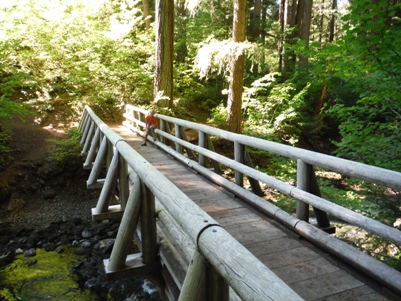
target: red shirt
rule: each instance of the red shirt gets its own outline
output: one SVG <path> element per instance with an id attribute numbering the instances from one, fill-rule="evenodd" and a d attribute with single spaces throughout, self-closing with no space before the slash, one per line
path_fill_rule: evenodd
<path id="1" fill-rule="evenodd" d="M 148 115 L 145 120 L 146 121 L 146 125 L 147 127 L 151 127 L 153 125 L 157 126 L 157 121 L 156 117 Z"/>

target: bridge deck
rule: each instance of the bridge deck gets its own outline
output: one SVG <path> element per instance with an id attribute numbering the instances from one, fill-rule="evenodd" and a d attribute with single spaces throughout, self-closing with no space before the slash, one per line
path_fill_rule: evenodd
<path id="1" fill-rule="evenodd" d="M 318 249 L 306 241 L 301 239 L 273 220 L 261 215 L 249 208 L 239 199 L 169 156 L 149 142 L 144 146 L 140 146 L 144 139 L 122 126 L 113 126 L 112 129 L 128 142 L 139 153 L 211 216 L 233 236 L 275 273 L 305 300 L 365 300 L 393 300 L 392 296 L 388 294 L 372 280 L 354 270 L 330 255 Z"/>

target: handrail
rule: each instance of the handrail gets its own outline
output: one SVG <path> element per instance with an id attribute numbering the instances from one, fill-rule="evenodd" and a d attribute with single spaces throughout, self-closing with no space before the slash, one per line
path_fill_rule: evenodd
<path id="1" fill-rule="evenodd" d="M 340 158 L 315 152 L 262 139 L 234 133 L 219 129 L 213 127 L 159 114 L 154 115 L 161 120 L 203 132 L 227 140 L 240 143 L 247 146 L 274 153 L 292 159 L 300 159 L 307 163 L 346 175 L 383 185 L 397 190 L 401 190 L 401 173 L 361 163 Z"/>
<path id="2" fill-rule="evenodd" d="M 211 217 L 200 208 L 180 190 L 176 187 L 154 167 L 142 157 L 119 136 L 106 125 L 87 105 L 85 109 L 86 115 L 82 118 L 87 124 L 80 125 L 80 129 L 86 129 L 81 144 L 87 145 L 87 140 L 92 138 L 85 136 L 98 130 L 102 132 L 103 138 L 114 146 L 114 154 L 111 166 L 116 165 L 119 155 L 123 158 L 128 166 L 139 178 L 155 197 L 156 201 L 161 203 L 163 207 L 187 235 L 202 254 L 243 300 L 303 300 L 292 289 L 238 242 Z M 231 250 L 236 250 L 227 257 L 227 244 Z M 243 263 L 239 266 L 231 267 L 232 262 Z M 127 206 L 135 199 L 130 195 Z M 98 205 L 95 210 L 101 211 L 102 204 Z M 123 221 L 130 218 L 126 216 L 124 211 Z M 220 243 L 225 241 L 225 246 Z M 93 130 L 86 130 L 88 128 Z"/>
<path id="3" fill-rule="evenodd" d="M 320 210 L 359 227 L 401 246 L 401 231 L 331 202 L 305 189 L 300 184 L 296 187 L 249 167 L 241 161 L 230 159 L 218 154 L 201 144 L 201 134 L 208 134 L 234 142 L 234 147 L 241 145 L 268 151 L 289 158 L 298 160 L 298 166 L 303 164 L 320 167 L 354 177 L 396 189 L 401 190 L 401 173 L 323 154 L 243 135 L 233 133 L 208 126 L 160 114 L 156 114 L 160 126 L 156 131 L 158 136 L 164 138 L 157 142 L 157 146 L 225 188 L 249 202 L 264 212 L 278 219 L 301 235 L 354 266 L 401 293 L 401 274 L 395 270 L 333 237 L 324 233 L 301 219 L 295 218 L 274 205 L 237 185 L 225 179 L 191 158 L 176 151 L 182 147 L 198 153 L 199 157 L 204 156 L 217 161 L 235 170 L 272 187 L 298 200 Z M 141 134 L 144 126 L 143 120 L 147 112 L 144 110 L 127 104 L 124 125 Z M 188 142 L 177 134 L 177 126 L 199 131 L 199 146 Z M 169 132 L 168 123 L 174 124 L 176 131 L 175 136 Z M 177 145 L 175 149 L 162 143 L 165 139 Z M 303 176 L 298 169 L 298 182 Z"/>
<path id="4" fill-rule="evenodd" d="M 234 142 L 238 142 L 244 145 L 256 148 L 294 159 L 299 159 L 312 165 L 322 167 L 351 176 L 362 179 L 396 189 L 401 190 L 401 173 L 352 161 L 310 151 L 277 143 L 243 135 L 233 133 L 205 125 L 179 119 L 159 114 L 155 114 L 158 119 L 212 135 Z M 401 231 L 383 224 L 372 219 L 333 203 L 325 199 L 304 191 L 259 171 L 218 154 L 200 146 L 195 145 L 185 141 L 157 128 L 156 133 L 174 142 L 191 149 L 198 153 L 218 161 L 223 164 L 229 167 L 244 173 L 288 195 L 300 200 L 354 225 L 358 226 L 397 244 L 401 247 Z M 144 125 L 128 114 L 123 114 L 126 119 L 142 126 Z M 127 105 L 127 110 L 135 110 L 144 114 L 147 112 L 142 109 L 137 108 L 131 105 Z"/>

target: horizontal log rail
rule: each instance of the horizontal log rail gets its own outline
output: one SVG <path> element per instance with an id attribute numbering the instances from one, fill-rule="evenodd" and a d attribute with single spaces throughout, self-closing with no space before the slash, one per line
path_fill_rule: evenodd
<path id="1" fill-rule="evenodd" d="M 166 242 L 161 242 L 159 251 L 157 244 L 156 214 L 160 216 L 160 221 L 171 221 L 192 242 L 193 248 L 192 260 L 181 288 L 180 300 L 206 300 L 207 296 L 214 296 L 215 300 L 229 300 L 229 287 L 243 300 L 303 300 L 294 291 L 219 225 L 215 220 L 202 210 L 181 191 L 105 124 L 89 107 L 85 107 L 79 127 L 83 135 L 80 143 L 83 148 L 82 153 L 87 156 L 83 167 L 92 169 L 87 183 L 88 187 L 103 187 L 96 207 L 92 211 L 93 217 L 100 216 L 106 218 L 116 216 L 115 212 L 110 212 L 109 204 L 117 182 L 121 204 L 122 220 L 110 258 L 104 262 L 106 271 L 112 280 L 113 275 L 132 275 L 136 273 L 155 274 L 160 268 L 158 253 L 162 253 Z M 140 226 L 141 233 L 141 253 L 128 255 L 135 229 Z M 99 179 L 100 171 L 105 164 L 107 173 L 106 179 Z M 138 118 L 138 123 L 143 124 L 143 119 Z M 227 249 L 233 250 L 228 256 Z"/>
<path id="2" fill-rule="evenodd" d="M 351 224 L 362 228 L 401 247 L 401 231 L 338 205 L 321 197 L 313 167 L 319 167 L 397 190 L 401 190 L 401 173 L 323 154 L 256 138 L 233 133 L 208 126 L 156 113 L 159 127 L 156 131 L 158 138 L 157 146 L 184 163 L 267 214 L 274 217 L 299 234 L 352 265 L 370 275 L 378 281 L 401 293 L 401 273 L 315 227 L 309 223 L 309 205 L 313 207 L 320 228 L 330 228 L 327 213 Z M 246 147 L 250 147 L 280 155 L 297 161 L 297 187 L 293 186 L 252 168 L 251 161 L 247 154 Z M 297 211 L 296 218 L 257 195 L 258 184 L 253 183 L 252 187 L 253 193 L 243 188 L 242 175 L 247 175 L 250 180 L 263 183 L 297 200 Z M 144 120 L 148 111 L 131 105 L 127 105 L 123 125 L 143 136 L 145 128 Z M 233 142 L 234 146 L 234 159 L 228 158 L 215 152 L 211 143 L 210 135 Z M 235 171 L 235 183 L 220 176 L 220 163 Z M 198 130 L 198 145 L 188 142 L 184 129 Z M 206 158 L 210 159 L 214 167 L 214 171 L 207 167 Z M 197 155 L 199 161 L 194 161 Z"/>

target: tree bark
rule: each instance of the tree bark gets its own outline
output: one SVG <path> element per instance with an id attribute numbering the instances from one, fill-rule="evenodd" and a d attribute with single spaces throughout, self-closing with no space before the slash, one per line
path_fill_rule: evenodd
<path id="1" fill-rule="evenodd" d="M 279 10 L 279 19 L 280 31 L 281 35 L 279 39 L 278 47 L 279 57 L 279 64 L 278 69 L 281 73 L 282 72 L 284 63 L 283 53 L 284 47 L 283 49 L 285 30 L 285 6 L 286 0 L 282 0 L 280 1 Z"/>
<path id="2" fill-rule="evenodd" d="M 233 40 L 234 46 L 232 50 L 229 91 L 227 104 L 228 114 L 227 118 L 228 130 L 237 133 L 241 133 L 241 112 L 244 75 L 244 64 L 245 58 L 244 53 L 237 54 L 237 50 L 236 43 L 244 42 L 246 33 L 245 32 L 246 27 L 245 23 L 246 19 L 246 0 L 234 0 L 233 32 Z"/>
<path id="3" fill-rule="evenodd" d="M 334 40 L 335 29 L 336 23 L 336 16 L 337 4 L 337 0 L 332 0 L 332 8 L 330 16 L 330 27 L 329 42 L 333 42 Z"/>
<path id="4" fill-rule="evenodd" d="M 149 0 L 142 0 L 143 8 L 143 14 L 145 22 L 146 28 L 148 30 L 150 29 L 151 19 L 149 5 Z"/>
<path id="5" fill-rule="evenodd" d="M 260 38 L 261 32 L 261 0 L 254 0 L 254 2 L 252 14 L 250 20 L 250 31 L 249 36 L 250 40 L 255 42 L 256 41 Z"/>
<path id="6" fill-rule="evenodd" d="M 174 0 L 156 0 L 156 56 L 154 82 L 154 93 L 155 101 L 158 106 L 171 108 L 173 104 L 173 69 L 174 47 Z"/>
<path id="7" fill-rule="evenodd" d="M 185 0 L 178 0 L 176 5 L 177 9 L 177 24 L 176 49 L 176 60 L 179 62 L 185 62 L 188 53 L 187 46 L 187 31 L 186 27 L 187 11 L 185 5 Z"/>
<path id="8" fill-rule="evenodd" d="M 308 48 L 309 46 L 310 28 L 311 24 L 312 8 L 313 0 L 304 0 L 303 14 L 302 15 L 301 26 L 300 39 L 305 41 L 305 48 Z M 308 62 L 308 58 L 303 56 L 299 56 L 300 66 L 307 66 Z"/>

